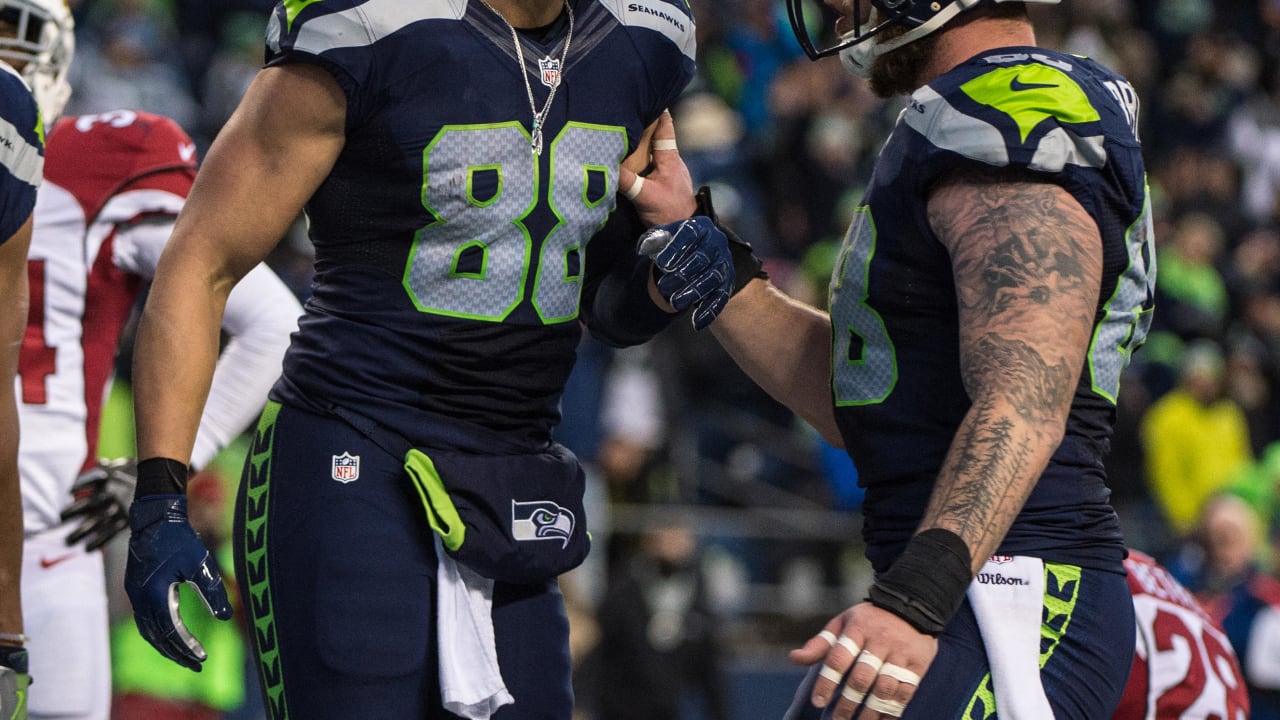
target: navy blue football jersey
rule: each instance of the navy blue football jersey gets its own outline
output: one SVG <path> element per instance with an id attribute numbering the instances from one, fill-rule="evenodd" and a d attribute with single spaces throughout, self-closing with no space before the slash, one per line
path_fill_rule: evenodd
<path id="1" fill-rule="evenodd" d="M 4 62 L 0 62 L 0 243 L 5 242 L 17 232 L 31 215 L 34 209 L 37 188 L 41 182 L 44 160 L 44 130 L 38 107 L 26 82 Z"/>
<path id="2" fill-rule="evenodd" d="M 1144 166 L 1136 130 L 1138 103 L 1130 83 L 1091 60 L 1035 48 L 999 48 L 974 58 L 913 93 L 879 156 L 868 190 L 844 241 L 832 281 L 830 298 L 834 337 L 832 386 L 838 424 L 867 491 L 865 533 L 874 562 L 882 569 L 915 530 L 956 430 L 970 406 L 960 371 L 956 291 L 948 253 L 931 231 L 925 206 L 931 190 L 941 179 L 979 169 L 1003 168 L 1037 175 L 1066 189 L 1095 218 L 1103 243 L 1104 267 L 1091 347 L 1075 394 L 1064 439 L 999 550 L 1088 566 L 1119 568 L 1124 551 L 1105 480 L 1103 457 L 1108 448 L 1121 370 L 1145 336 L 1153 306 L 1154 254 Z"/>
<path id="3" fill-rule="evenodd" d="M 681 92 L 694 73 L 695 26 L 685 3 L 660 0 L 572 0 L 573 22 L 567 57 L 568 22 L 545 45 L 521 33 L 523 65 L 509 26 L 480 0 L 316 0 L 278 4 L 268 29 L 267 64 L 313 63 L 331 72 L 347 98 L 346 144 L 330 175 L 305 206 L 316 254 L 313 290 L 272 398 L 322 411 L 335 404 L 379 420 L 418 443 L 440 444 L 443 427 L 495 433 L 530 444 L 546 443 L 559 416 L 558 403 L 580 337 L 579 304 L 588 253 L 619 251 L 588 244 L 615 208 L 619 163 L 635 148 L 641 134 Z M 540 111 L 556 81 L 560 82 L 544 124 L 542 153 L 532 152 L 532 114 L 526 80 Z"/>

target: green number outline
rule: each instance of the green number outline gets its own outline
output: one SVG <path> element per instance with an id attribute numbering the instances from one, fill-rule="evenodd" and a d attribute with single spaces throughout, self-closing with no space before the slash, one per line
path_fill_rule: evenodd
<path id="1" fill-rule="evenodd" d="M 876 224 L 869 206 L 863 205 L 856 209 L 856 215 L 849 228 L 835 268 L 831 292 L 832 350 L 832 394 L 837 407 L 874 405 L 884 402 L 896 387 L 899 375 L 895 346 L 882 317 L 868 302 L 871 263 L 875 256 L 878 234 Z M 872 383 L 858 383 L 859 377 L 867 377 L 876 370 L 866 364 L 868 350 L 880 350 L 887 353 L 892 370 L 887 382 L 870 377 L 872 382 L 884 386 L 878 395 L 854 398 L 842 397 L 841 385 L 857 384 L 868 385 Z M 860 271 L 860 281 L 851 287 L 859 294 L 854 309 L 862 309 L 860 327 L 854 327 L 859 317 L 846 318 L 847 313 L 840 313 L 841 319 L 837 320 L 836 291 L 843 289 L 848 273 Z M 840 340 L 846 332 L 857 335 L 862 341 L 862 352 L 857 360 L 848 360 L 848 344 Z M 861 252 L 864 240 L 867 244 L 866 255 L 859 268 L 849 268 L 850 256 Z"/>

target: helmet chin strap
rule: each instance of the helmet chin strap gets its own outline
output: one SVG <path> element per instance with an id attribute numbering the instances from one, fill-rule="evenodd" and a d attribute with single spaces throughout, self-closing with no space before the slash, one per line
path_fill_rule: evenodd
<path id="1" fill-rule="evenodd" d="M 983 1 L 981 0 L 956 0 L 927 21 L 899 36 L 882 42 L 877 38 L 851 45 L 841 50 L 839 54 L 842 64 L 848 72 L 859 77 L 868 77 L 873 61 L 878 57 L 924 37 L 936 31 L 963 11 Z M 848 32 L 841 36 L 841 41 L 852 39 L 856 34 L 857 30 Z M 874 27 L 876 10 L 867 22 Z"/>

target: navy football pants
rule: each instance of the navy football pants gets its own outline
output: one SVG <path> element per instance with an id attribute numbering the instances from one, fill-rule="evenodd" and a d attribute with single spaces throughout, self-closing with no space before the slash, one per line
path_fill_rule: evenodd
<path id="1" fill-rule="evenodd" d="M 269 403 L 260 420 L 237 497 L 235 532 L 237 579 L 271 720 L 413 720 L 457 717 L 441 708 L 437 663 L 434 607 L 436 568 L 433 539 L 422 505 L 398 458 L 394 458 L 341 420 Z M 534 586 L 495 584 L 493 614 L 499 663 L 506 686 L 517 702 L 498 711 L 494 720 L 570 720 L 573 705 L 567 619 L 556 581 Z M 350 479 L 349 462 L 336 462 L 344 453 L 358 459 L 358 477 Z"/>
<path id="2" fill-rule="evenodd" d="M 1123 574 L 1057 565 L 1073 579 L 1078 572 L 1078 587 L 1071 587 L 1069 579 L 1059 584 L 1074 591 L 1072 599 L 1050 598 L 1047 592 L 1041 632 L 1041 680 L 1055 720 L 1108 720 L 1120 700 L 1131 667 L 1136 634 L 1132 599 Z M 970 605 L 967 599 L 939 638 L 939 650 L 901 720 L 998 720 L 985 647 Z M 808 702 L 821 664 L 813 666 L 798 690 L 785 720 L 830 720 L 830 710 L 821 713 Z"/>

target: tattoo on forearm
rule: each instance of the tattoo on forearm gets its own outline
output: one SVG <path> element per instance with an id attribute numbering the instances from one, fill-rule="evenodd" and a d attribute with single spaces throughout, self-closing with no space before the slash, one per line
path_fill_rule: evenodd
<path id="1" fill-rule="evenodd" d="M 996 548 L 1062 435 L 1065 418 L 1078 383 L 1097 308 L 1101 270 L 1101 245 L 1095 223 L 1082 207 L 1057 186 L 1036 182 L 1009 181 L 1008 176 L 977 176 L 940 187 L 929 203 L 929 223 L 951 256 L 959 311 L 961 377 L 974 404 L 953 443 L 925 522 L 953 528 L 979 553 Z"/>
<path id="2" fill-rule="evenodd" d="M 1016 476 L 1031 453 L 1027 438 L 1019 436 L 1011 421 L 994 413 L 990 406 L 976 406 L 973 411 L 975 421 L 955 439 L 952 451 L 952 466 L 944 470 L 944 475 L 956 477 L 956 481 L 939 500 L 939 517 L 974 546 L 984 542 L 998 524 L 992 522 L 1013 490 L 1011 484 L 985 482 L 990 478 L 1007 478 Z"/>

